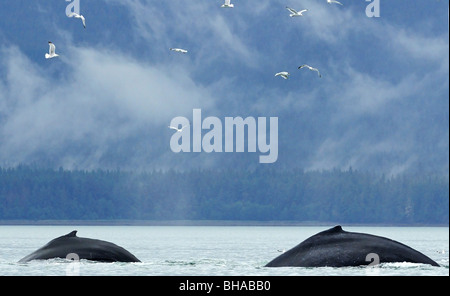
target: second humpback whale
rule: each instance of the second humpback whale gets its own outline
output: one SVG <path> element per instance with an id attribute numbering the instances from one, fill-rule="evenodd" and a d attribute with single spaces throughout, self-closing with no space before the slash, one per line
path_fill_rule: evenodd
<path id="1" fill-rule="evenodd" d="M 383 237 L 369 234 L 344 231 L 340 225 L 338 225 L 330 229 L 318 233 L 312 236 L 293 248 L 285 252 L 268 263 L 265 267 L 326 267 L 362 266 L 377 263 L 402 262 L 418 263 L 429 264 L 433 266 L 438 266 L 440 265 L 425 255 L 410 247 L 399 242 Z"/>
<path id="2" fill-rule="evenodd" d="M 49 242 L 45 245 L 34 252 L 21 259 L 18 263 L 22 263 L 37 259 L 66 258 L 73 258 L 104 262 L 141 262 L 135 256 L 123 248 L 113 243 L 102 240 L 78 237 L 76 235 L 77 231 L 75 230 L 70 233 L 54 239 Z"/>

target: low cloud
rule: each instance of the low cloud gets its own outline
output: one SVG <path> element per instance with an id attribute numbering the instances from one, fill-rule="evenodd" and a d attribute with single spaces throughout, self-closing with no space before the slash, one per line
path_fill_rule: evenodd
<path id="1" fill-rule="evenodd" d="M 43 154 L 70 159 L 79 158 L 80 163 L 86 163 L 82 151 L 68 149 L 69 154 L 64 156 L 64 148 L 83 146 L 90 152 L 88 159 L 94 168 L 113 143 L 137 133 L 142 133 L 142 129 L 147 128 L 150 134 L 155 131 L 166 132 L 168 122 L 175 116 L 189 113 L 197 106 L 214 108 L 214 96 L 189 78 L 186 71 L 143 64 L 123 54 L 89 48 L 73 47 L 65 51 L 71 56 L 47 61 L 51 68 L 66 67 L 58 78 L 47 74 L 45 69 L 34 63 L 21 53 L 17 47 L 2 48 L 2 53 L 13 58 L 2 60 L 1 65 L 5 72 L 4 79 L 0 80 L 2 124 L 0 130 L 2 160 L 7 159 L 11 162 L 31 162 Z"/>
<path id="2" fill-rule="evenodd" d="M 44 60 L 48 32 L 42 33 L 43 51 L 38 54 L 28 48 L 22 48 L 21 40 L 11 41 L 0 40 L 0 165 L 39 161 L 67 167 L 93 168 L 123 166 L 149 168 L 178 168 L 203 167 L 214 168 L 244 163 L 248 155 L 176 154 L 170 151 L 169 140 L 172 133 L 167 127 L 171 119 L 177 116 L 191 117 L 193 108 L 200 108 L 210 116 L 279 116 L 279 164 L 284 167 L 303 167 L 309 169 L 328 169 L 336 167 L 373 168 L 388 172 L 401 172 L 430 161 L 429 168 L 448 168 L 448 36 L 421 26 L 408 27 L 414 20 L 391 21 L 384 13 L 379 19 L 365 17 L 365 1 L 355 5 L 333 6 L 321 1 L 263 1 L 255 8 L 253 2 L 241 1 L 231 10 L 220 9 L 221 2 L 209 1 L 192 2 L 178 1 L 109 0 L 82 7 L 87 15 L 93 15 L 97 8 L 100 16 L 88 19 L 89 28 L 75 27 L 62 14 L 61 19 L 45 18 L 46 27 L 57 40 L 57 50 L 62 56 L 52 60 Z M 285 5 L 298 9 L 307 8 L 308 12 L 301 18 L 290 18 Z M 318 67 L 323 78 L 305 69 L 296 69 L 303 62 Z M 100 15 L 101 5 L 123 18 L 113 22 L 110 15 Z M 287 81 L 273 75 L 283 70 L 291 71 L 291 76 Z M 182 47 L 190 51 L 185 55 L 169 51 L 169 47 Z M 43 15 L 53 13 L 51 9 L 41 3 Z M 423 23 L 436 22 L 428 16 L 423 15 Z M 115 29 L 100 26 L 105 21 Z"/>

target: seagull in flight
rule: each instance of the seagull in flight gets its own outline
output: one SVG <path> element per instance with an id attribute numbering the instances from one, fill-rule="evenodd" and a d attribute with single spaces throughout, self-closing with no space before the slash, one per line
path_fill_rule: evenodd
<path id="1" fill-rule="evenodd" d="M 321 75 L 318 69 L 316 68 L 314 68 L 310 66 L 305 64 L 306 65 L 302 65 L 297 68 L 300 69 L 307 67 L 305 68 L 307 68 L 312 71 L 316 71 L 317 72 L 319 77 L 321 77 Z"/>
<path id="2" fill-rule="evenodd" d="M 281 72 L 279 72 L 274 75 L 276 76 L 280 76 L 285 79 L 288 79 L 290 74 L 289 72 L 283 71 Z"/>
<path id="3" fill-rule="evenodd" d="M 183 126 L 180 128 L 175 127 L 171 126 L 167 126 L 171 129 L 173 129 L 177 131 L 178 132 L 182 132 L 183 129 L 187 127 L 187 125 L 184 126 Z"/>
<path id="4" fill-rule="evenodd" d="M 286 6 L 286 9 L 290 11 L 292 13 L 288 16 L 293 17 L 303 16 L 303 13 L 309 10 L 305 9 L 304 9 L 300 11 L 296 11 L 296 10 Z"/>
<path id="5" fill-rule="evenodd" d="M 170 48 L 170 50 L 177 52 L 183 53 L 187 53 L 187 50 L 178 48 Z"/>
<path id="6" fill-rule="evenodd" d="M 329 4 L 336 3 L 334 4 L 344 5 L 340 2 L 335 0 L 327 0 L 327 3 Z"/>
<path id="7" fill-rule="evenodd" d="M 234 6 L 235 5 L 231 3 L 231 0 L 224 0 L 224 4 L 220 6 L 223 8 L 233 8 Z"/>
<path id="8" fill-rule="evenodd" d="M 73 17 L 81 19 L 84 27 L 85 29 L 86 27 L 85 19 L 83 15 L 80 15 L 74 12 L 71 13 L 67 16 L 69 17 Z"/>
<path id="9" fill-rule="evenodd" d="M 50 41 L 48 42 L 49 46 L 49 53 L 47 53 L 45 54 L 45 58 L 48 59 L 53 58 L 59 56 L 59 55 L 55 53 L 55 45 Z"/>

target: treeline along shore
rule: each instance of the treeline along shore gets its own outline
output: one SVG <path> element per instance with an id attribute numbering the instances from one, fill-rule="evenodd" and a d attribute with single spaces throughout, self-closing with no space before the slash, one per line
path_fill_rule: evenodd
<path id="1" fill-rule="evenodd" d="M 149 220 L 196 220 L 215 221 L 219 220 L 250 221 L 304 221 L 373 224 L 410 224 L 449 225 L 449 177 L 427 173 L 388 176 L 354 170 L 338 170 L 318 171 L 259 169 L 254 171 L 236 170 L 209 170 L 132 172 L 119 170 L 81 170 L 47 169 L 23 165 L 0 169 L 0 220 L 16 221 L 43 220 L 100 220 L 104 221 Z"/>

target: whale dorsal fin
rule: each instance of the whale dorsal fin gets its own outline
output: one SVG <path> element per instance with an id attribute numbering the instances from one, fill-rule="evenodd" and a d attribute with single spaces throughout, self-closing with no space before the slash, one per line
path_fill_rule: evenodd
<path id="1" fill-rule="evenodd" d="M 339 225 L 337 225 L 323 232 L 331 234 L 343 232 L 343 230 L 341 226 Z"/>
<path id="2" fill-rule="evenodd" d="M 66 237 L 76 237 L 77 230 L 75 230 L 71 232 L 68 234 L 64 236 Z"/>
<path id="3" fill-rule="evenodd" d="M 342 227 L 339 225 L 337 225 L 331 229 L 333 232 L 339 232 L 343 231 Z"/>

